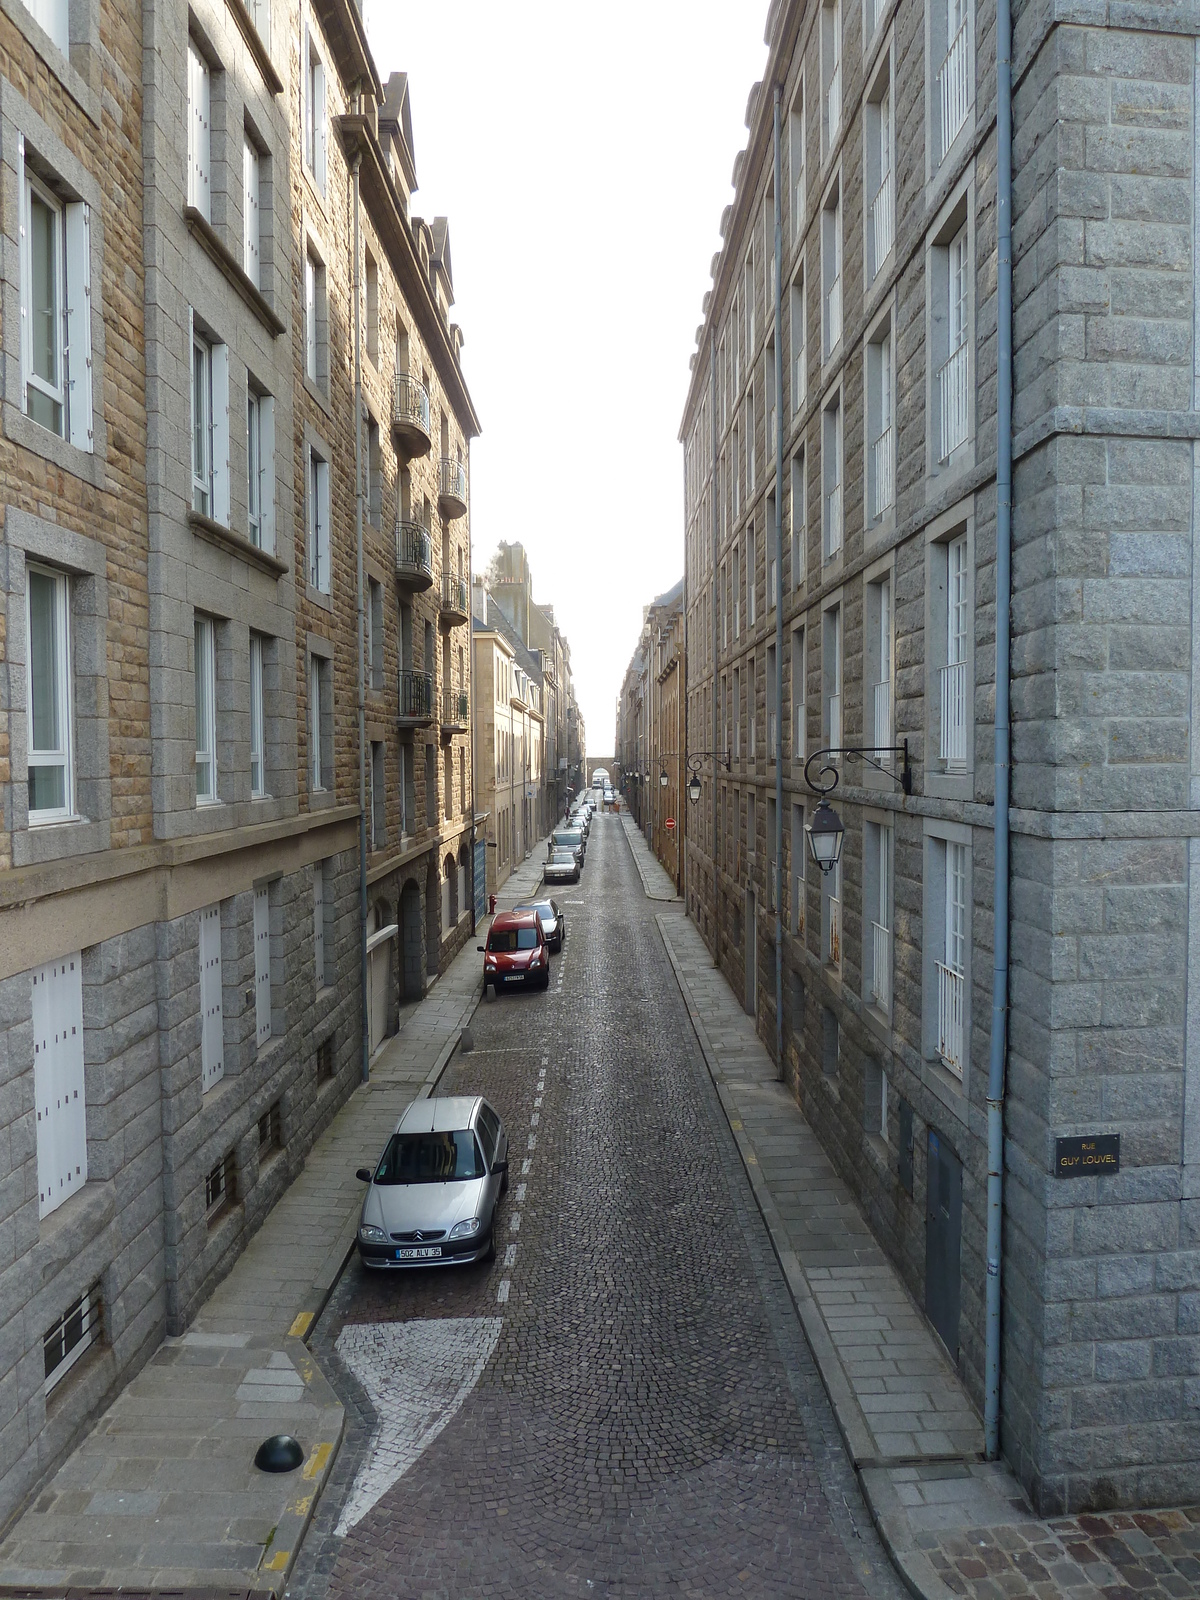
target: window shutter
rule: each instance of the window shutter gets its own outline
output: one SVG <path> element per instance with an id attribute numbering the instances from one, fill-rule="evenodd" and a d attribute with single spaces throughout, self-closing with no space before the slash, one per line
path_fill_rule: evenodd
<path id="1" fill-rule="evenodd" d="M 84 1083 L 81 956 L 78 952 L 34 971 L 32 982 L 32 1004 L 39 1196 L 39 1216 L 46 1216 L 82 1187 L 87 1177 L 86 1112 Z"/>
<path id="2" fill-rule="evenodd" d="M 260 163 L 259 153 L 247 138 L 244 143 L 244 185 L 243 208 L 244 238 L 244 269 L 256 288 L 260 287 L 260 222 L 259 209 Z"/>
<path id="3" fill-rule="evenodd" d="M 275 496 L 276 478 L 274 398 L 265 396 L 259 399 L 259 470 L 260 476 L 259 493 L 260 547 L 268 553 L 275 554 Z"/>
<path id="4" fill-rule="evenodd" d="M 188 79 L 189 150 L 188 185 L 188 200 L 207 220 L 211 220 L 210 169 L 210 76 L 208 67 L 193 44 L 189 42 Z"/>
<path id="5" fill-rule="evenodd" d="M 223 1076 L 223 1024 L 220 907 L 216 905 L 202 910 L 199 915 L 199 952 L 200 980 L 202 1093 L 208 1092 Z"/>
<path id="6" fill-rule="evenodd" d="M 81 449 L 91 451 L 93 447 L 93 412 L 90 261 L 90 208 L 81 202 L 65 206 L 65 225 L 67 300 L 67 330 L 68 418 L 70 442 Z"/>
<path id="7" fill-rule="evenodd" d="M 210 455 L 212 470 L 212 501 L 211 514 L 213 519 L 224 526 L 229 526 L 231 511 L 230 423 L 229 408 L 229 347 L 225 344 L 214 344 L 211 348 L 211 384 Z"/>
<path id="8" fill-rule="evenodd" d="M 314 84 L 315 152 L 316 169 L 314 174 L 319 188 L 324 192 L 327 182 L 327 136 L 326 85 L 324 65 L 319 61 L 314 68 L 313 77 Z"/>
<path id="9" fill-rule="evenodd" d="M 254 924 L 256 1037 L 257 1047 L 261 1049 L 271 1038 L 271 977 L 270 944 L 269 891 L 265 885 L 254 890 Z"/>
<path id="10" fill-rule="evenodd" d="M 314 946 L 316 981 L 318 988 L 324 987 L 326 982 L 325 955 L 325 909 L 324 905 L 325 879 L 324 862 L 316 862 L 314 866 Z"/>
<path id="11" fill-rule="evenodd" d="M 32 366 L 32 333 L 30 307 L 32 272 L 29 233 L 29 195 L 25 169 L 25 141 L 22 133 L 18 138 L 19 244 L 21 367 L 21 406 L 23 411 L 27 410 L 26 381 Z"/>

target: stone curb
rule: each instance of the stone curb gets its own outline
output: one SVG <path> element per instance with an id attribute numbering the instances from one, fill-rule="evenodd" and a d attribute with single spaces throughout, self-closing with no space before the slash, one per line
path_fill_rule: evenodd
<path id="1" fill-rule="evenodd" d="M 665 871 L 651 854 L 645 840 L 629 812 L 621 812 L 620 818 L 635 866 L 641 879 L 646 897 L 660 903 L 682 903 L 681 898 L 672 888 L 669 894 L 653 889 L 646 871 L 643 866 L 639 851 L 634 847 L 633 838 L 634 833 L 639 838 L 648 856 L 667 878 Z"/>
<path id="2" fill-rule="evenodd" d="M 841 1435 L 881 1541 L 900 1578 L 916 1600 L 952 1600 L 954 1596 L 913 1541 L 912 1530 L 888 1472 L 876 1459 L 871 1433 L 807 1281 L 803 1266 L 787 1239 L 786 1229 L 761 1171 L 753 1144 L 744 1131 L 668 932 L 666 914 L 657 913 L 655 919 L 708 1070 L 715 1087 L 764 1222 Z"/>

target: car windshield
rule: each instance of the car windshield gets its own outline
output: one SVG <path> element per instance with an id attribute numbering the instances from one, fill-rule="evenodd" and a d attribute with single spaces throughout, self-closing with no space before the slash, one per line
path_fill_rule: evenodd
<path id="1" fill-rule="evenodd" d="M 494 930 L 489 934 L 488 949 L 493 952 L 508 953 L 520 950 L 529 950 L 537 947 L 537 929 L 529 927 Z"/>
<path id="2" fill-rule="evenodd" d="M 555 913 L 553 903 L 547 902 L 533 903 L 516 908 L 521 911 L 534 911 L 542 920 L 555 920 Z M 567 852 L 561 852 L 563 859 L 569 859 Z"/>
<path id="3" fill-rule="evenodd" d="M 555 844 L 571 845 L 580 842 L 581 836 L 579 830 L 558 830 L 553 836 L 553 840 Z"/>
<path id="4" fill-rule="evenodd" d="M 574 857 L 572 852 L 568 849 L 558 849 L 554 851 L 552 858 L 552 864 L 574 865 Z"/>
<path id="5" fill-rule="evenodd" d="M 462 1181 L 486 1176 L 486 1168 L 475 1137 L 469 1129 L 441 1132 L 397 1133 L 392 1136 L 375 1173 L 374 1182 L 378 1185 Z"/>

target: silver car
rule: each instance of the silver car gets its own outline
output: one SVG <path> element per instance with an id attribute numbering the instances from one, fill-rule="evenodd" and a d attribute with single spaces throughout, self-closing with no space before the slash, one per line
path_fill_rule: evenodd
<path id="1" fill-rule="evenodd" d="M 358 1252 L 366 1268 L 389 1268 L 464 1264 L 495 1258 L 494 1221 L 498 1200 L 508 1187 L 508 1143 L 498 1114 L 481 1097 L 438 1097 L 415 1101 L 398 1123 L 374 1170 L 358 1168 L 357 1177 L 369 1185 L 362 1208 L 357 1236 Z"/>
<path id="2" fill-rule="evenodd" d="M 546 884 L 565 884 L 578 883 L 580 879 L 580 868 L 578 856 L 575 851 L 565 847 L 555 848 L 543 868 L 543 878 Z"/>

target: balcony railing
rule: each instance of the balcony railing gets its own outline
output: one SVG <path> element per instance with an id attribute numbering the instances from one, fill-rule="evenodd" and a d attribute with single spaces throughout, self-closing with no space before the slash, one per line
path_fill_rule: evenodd
<path id="1" fill-rule="evenodd" d="M 835 139 L 841 122 L 841 85 L 840 60 L 834 64 L 826 94 L 827 100 L 827 118 L 828 140 L 831 147 Z"/>
<path id="2" fill-rule="evenodd" d="M 963 1075 L 964 988 L 964 975 L 939 962 L 936 964 L 938 979 L 938 1054 L 946 1066 L 960 1079 Z"/>
<path id="3" fill-rule="evenodd" d="M 941 108 L 941 157 L 945 156 L 966 121 L 970 103 L 970 94 L 967 25 L 964 21 L 951 43 L 938 74 L 939 95 Z"/>
<path id="4" fill-rule="evenodd" d="M 876 274 L 892 248 L 894 227 L 893 174 L 890 168 L 884 175 L 871 206 L 871 218 L 873 230 L 874 254 L 874 270 Z"/>
<path id="5" fill-rule="evenodd" d="M 412 455 L 426 455 L 431 447 L 430 401 L 428 391 L 424 384 L 411 374 L 397 371 L 394 378 L 392 418 L 392 428 Z"/>
<path id="6" fill-rule="evenodd" d="M 831 558 L 841 550 L 843 533 L 842 526 L 842 497 L 841 486 L 839 482 L 826 497 L 826 530 L 827 558 Z"/>
<path id="7" fill-rule="evenodd" d="M 882 1011 L 887 1012 L 890 1007 L 891 937 L 890 930 L 873 921 L 872 926 L 872 1000 Z"/>
<path id="8" fill-rule="evenodd" d="M 398 717 L 402 723 L 411 724 L 421 723 L 426 724 L 432 721 L 434 700 L 432 676 L 428 673 L 402 670 L 399 675 Z"/>
<path id="9" fill-rule="evenodd" d="M 965 342 L 954 351 L 940 369 L 938 374 L 940 417 L 940 461 L 945 462 L 959 446 L 966 441 L 968 434 L 968 398 L 967 387 L 968 377 L 967 346 Z"/>
<path id="10" fill-rule="evenodd" d="M 432 545 L 430 534 L 420 523 L 398 519 L 395 526 L 396 558 L 396 578 L 418 590 L 427 589 L 433 582 Z"/>
<path id="11" fill-rule="evenodd" d="M 442 723 L 443 729 L 465 728 L 469 726 L 470 718 L 470 696 L 465 690 L 449 690 L 443 695 Z"/>
<path id="12" fill-rule="evenodd" d="M 439 470 L 439 503 L 444 513 L 452 518 L 462 517 L 467 511 L 467 475 L 465 465 L 457 459 L 442 457 Z"/>
<path id="13" fill-rule="evenodd" d="M 840 747 L 842 735 L 842 712 L 841 695 L 838 693 L 829 695 L 829 743 L 830 749 Z"/>
<path id="14" fill-rule="evenodd" d="M 832 351 L 842 336 L 842 306 L 841 279 L 839 273 L 830 284 L 827 297 L 827 354 Z"/>
<path id="15" fill-rule="evenodd" d="M 841 955 L 840 943 L 841 937 L 840 912 L 840 900 L 830 895 L 828 902 L 828 940 L 825 954 L 827 963 L 834 966 L 840 965 Z"/>
<path id="16" fill-rule="evenodd" d="M 965 763 L 967 754 L 966 743 L 967 715 L 966 662 L 959 662 L 942 667 L 940 671 L 941 724 L 940 731 L 940 758 L 947 763 Z"/>
<path id="17" fill-rule="evenodd" d="M 874 515 L 881 518 L 894 502 L 894 431 L 889 425 L 872 444 L 874 477 Z"/>
<path id="18" fill-rule="evenodd" d="M 893 744 L 892 727 L 892 688 L 891 681 L 877 683 L 874 687 L 874 720 L 873 741 L 877 750 L 886 750 Z"/>
<path id="19" fill-rule="evenodd" d="M 470 614 L 470 597 L 466 579 L 451 573 L 443 573 L 442 580 L 440 610 L 443 621 L 464 622 Z"/>

